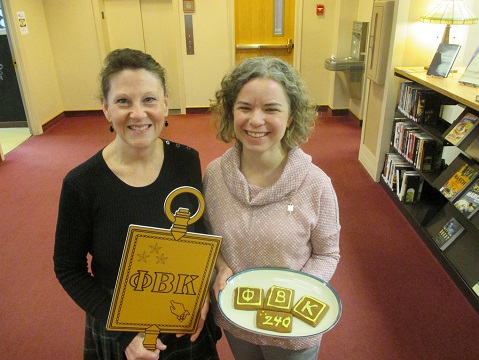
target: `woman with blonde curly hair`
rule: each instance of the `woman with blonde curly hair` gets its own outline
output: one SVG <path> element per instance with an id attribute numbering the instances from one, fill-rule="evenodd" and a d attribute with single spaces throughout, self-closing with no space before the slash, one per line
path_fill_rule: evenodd
<path id="1" fill-rule="evenodd" d="M 241 271 L 253 268 L 280 267 L 304 272 L 329 281 L 334 273 L 339 259 L 339 239 L 340 229 L 337 199 L 330 179 L 322 170 L 312 163 L 312 158 L 300 149 L 300 145 L 306 142 L 317 117 L 317 112 L 308 95 L 304 82 L 292 66 L 282 60 L 272 57 L 258 57 L 245 60 L 223 78 L 220 89 L 216 93 L 211 109 L 218 121 L 218 138 L 226 142 L 234 141 L 235 145 L 209 164 L 205 172 L 204 183 L 207 223 L 212 233 L 223 237 L 221 252 L 216 265 L 217 273 L 214 284 L 215 295 L 224 288 L 229 277 Z M 300 338 L 272 337 L 247 331 L 229 322 L 215 307 L 215 322 L 223 328 L 236 360 L 317 360 L 321 335 Z"/>

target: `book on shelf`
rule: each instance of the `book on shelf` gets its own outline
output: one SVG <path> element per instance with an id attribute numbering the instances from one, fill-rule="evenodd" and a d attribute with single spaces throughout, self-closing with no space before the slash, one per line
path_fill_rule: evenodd
<path id="1" fill-rule="evenodd" d="M 444 138 L 452 144 L 456 146 L 460 144 L 471 132 L 479 123 L 479 117 L 472 113 L 466 110 L 461 114 L 458 118 L 449 128 L 446 132 Z"/>
<path id="2" fill-rule="evenodd" d="M 391 190 L 396 191 L 397 187 L 398 179 L 397 175 L 399 170 L 406 168 L 411 169 L 411 165 L 407 162 L 404 159 L 401 155 L 393 153 L 387 153 L 386 156 L 383 171 L 382 177 L 385 182 L 391 189 Z"/>
<path id="3" fill-rule="evenodd" d="M 459 170 L 454 173 L 444 185 L 440 188 L 440 192 L 450 201 L 460 194 L 462 190 L 476 178 L 479 173 L 475 168 L 467 163 L 464 163 Z"/>
<path id="4" fill-rule="evenodd" d="M 421 196 L 424 180 L 417 171 L 413 170 L 405 170 L 402 175 L 399 194 L 399 200 L 405 203 L 414 203 L 419 202 Z"/>
<path id="5" fill-rule="evenodd" d="M 454 202 L 454 206 L 469 219 L 479 210 L 479 179 L 476 179 L 471 185 L 471 186 L 464 191 L 462 195 L 458 196 L 457 200 Z"/>
<path id="6" fill-rule="evenodd" d="M 465 229 L 463 225 L 455 218 L 451 217 L 444 225 L 439 231 L 439 232 L 434 235 L 433 239 L 441 250 L 445 250 L 450 244 L 458 238 Z"/>
<path id="7" fill-rule="evenodd" d="M 456 44 L 452 44 L 440 43 L 438 47 L 430 65 L 427 71 L 427 75 L 434 76 L 438 76 L 446 78 L 448 76 L 461 47 L 460 45 Z"/>
<path id="8" fill-rule="evenodd" d="M 420 84 L 410 81 L 401 83 L 400 94 L 398 105 L 398 110 L 409 119 L 419 123 L 430 124 L 434 124 L 439 116 L 441 105 L 440 97 L 438 93 Z"/>
<path id="9" fill-rule="evenodd" d="M 438 170 L 441 164 L 442 146 L 432 137 L 414 123 L 410 121 L 403 121 L 399 120 L 395 122 L 394 127 L 393 137 L 391 142 L 393 147 L 410 163 L 418 170 L 425 172 L 428 172 Z"/>
<path id="10" fill-rule="evenodd" d="M 420 93 L 418 101 L 422 102 L 422 108 L 419 113 L 416 114 L 417 120 L 418 123 L 431 125 L 436 124 L 439 114 L 441 110 L 441 97 L 437 92 L 432 90 L 428 90 Z"/>
<path id="11" fill-rule="evenodd" d="M 434 167 L 434 159 L 436 155 L 436 146 L 438 146 L 437 142 L 428 134 L 421 134 L 417 136 L 418 142 L 416 146 L 415 162 L 414 162 L 416 169 L 426 172 L 435 170 Z"/>
<path id="12" fill-rule="evenodd" d="M 406 172 L 414 170 L 413 169 L 409 163 L 400 163 L 395 166 L 395 173 L 396 171 L 395 179 L 396 183 L 395 184 L 396 193 L 399 198 L 401 198 L 401 195 L 403 180 Z"/>
<path id="13" fill-rule="evenodd" d="M 478 46 L 472 56 L 464 72 L 459 80 L 459 82 L 465 85 L 475 86 L 479 86 L 479 46 Z"/>

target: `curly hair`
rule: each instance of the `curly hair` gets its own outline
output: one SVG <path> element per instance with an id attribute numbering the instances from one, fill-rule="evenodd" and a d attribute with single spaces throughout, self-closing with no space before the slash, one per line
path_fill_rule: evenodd
<path id="1" fill-rule="evenodd" d="M 156 75 L 161 83 L 165 94 L 167 93 L 166 84 L 166 71 L 152 56 L 141 51 L 127 48 L 112 50 L 104 60 L 104 66 L 99 75 L 100 79 L 100 99 L 106 99 L 110 90 L 110 86 L 111 78 L 116 74 L 127 69 L 133 70 L 144 69 Z"/>
<path id="2" fill-rule="evenodd" d="M 317 115 L 316 107 L 309 96 L 304 82 L 298 73 L 290 64 L 276 57 L 254 57 L 245 60 L 236 67 L 222 79 L 220 89 L 216 91 L 215 98 L 209 106 L 218 123 L 217 138 L 227 143 L 236 140 L 233 121 L 233 110 L 236 99 L 243 86 L 248 82 L 256 78 L 270 79 L 282 85 L 284 89 L 290 104 L 290 115 L 292 120 L 281 141 L 283 149 L 287 151 L 299 146 L 307 141 L 314 126 Z"/>

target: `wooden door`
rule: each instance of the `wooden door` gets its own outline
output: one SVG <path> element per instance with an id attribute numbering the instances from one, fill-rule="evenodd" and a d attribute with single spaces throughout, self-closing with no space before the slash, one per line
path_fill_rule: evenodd
<path id="1" fill-rule="evenodd" d="M 275 20 L 275 5 L 278 0 L 266 0 L 262 1 L 254 0 L 235 0 L 235 43 L 236 47 L 235 56 L 236 63 L 246 58 L 257 56 L 277 56 L 293 64 L 294 44 L 295 0 L 279 0 L 283 10 L 282 23 L 283 27 L 283 31 L 281 35 L 275 35 L 275 27 L 277 28 L 279 24 Z"/>

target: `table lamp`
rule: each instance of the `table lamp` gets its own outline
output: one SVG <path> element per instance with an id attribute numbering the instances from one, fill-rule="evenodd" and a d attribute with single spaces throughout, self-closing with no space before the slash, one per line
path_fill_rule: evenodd
<path id="1" fill-rule="evenodd" d="M 446 24 L 445 32 L 442 39 L 442 43 L 448 44 L 449 42 L 450 25 L 466 25 L 478 23 L 478 17 L 471 13 L 464 4 L 462 0 L 443 0 L 434 8 L 421 17 L 420 20 L 425 23 Z"/>

